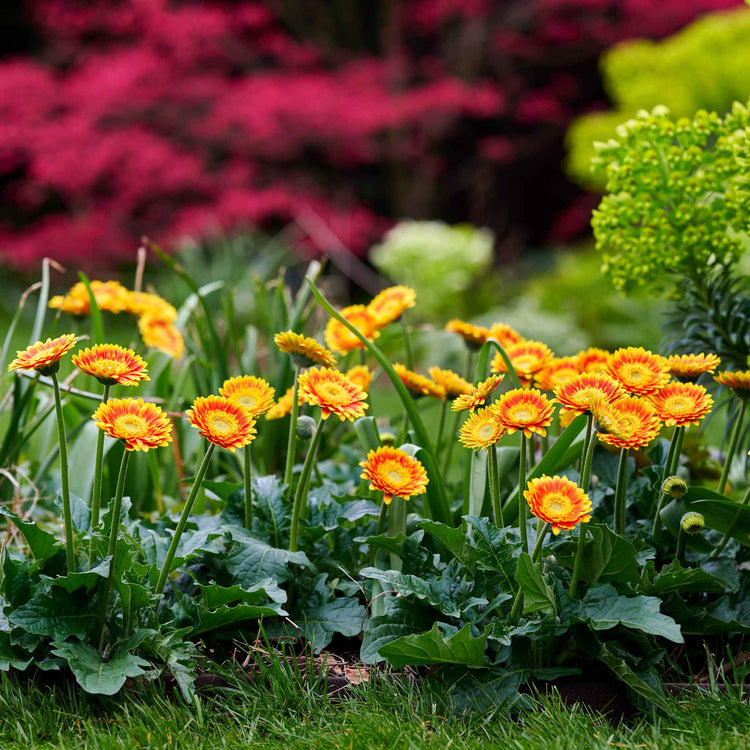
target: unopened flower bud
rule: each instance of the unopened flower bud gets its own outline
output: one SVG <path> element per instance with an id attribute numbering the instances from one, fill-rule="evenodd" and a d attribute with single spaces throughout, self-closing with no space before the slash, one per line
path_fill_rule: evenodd
<path id="1" fill-rule="evenodd" d="M 682 498 L 688 492 L 688 485 L 683 479 L 677 476 L 671 476 L 665 480 L 662 489 L 663 494 L 668 495 L 676 499 Z"/>
<path id="2" fill-rule="evenodd" d="M 383 446 L 391 446 L 395 445 L 396 439 L 396 434 L 389 432 L 381 432 L 379 436 L 381 442 Z"/>
<path id="3" fill-rule="evenodd" d="M 299 438 L 303 440 L 310 440 L 315 435 L 316 429 L 316 422 L 312 417 L 304 415 L 298 417 L 296 428 L 296 433 Z"/>
<path id="4" fill-rule="evenodd" d="M 682 517 L 680 523 L 682 530 L 686 533 L 692 535 L 699 533 L 705 527 L 705 520 L 702 514 L 695 512 L 687 512 Z"/>

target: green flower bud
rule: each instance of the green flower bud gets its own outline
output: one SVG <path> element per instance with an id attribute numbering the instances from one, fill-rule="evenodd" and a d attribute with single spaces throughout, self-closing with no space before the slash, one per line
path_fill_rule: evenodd
<path id="1" fill-rule="evenodd" d="M 676 499 L 683 497 L 688 492 L 688 486 L 684 480 L 677 476 L 672 476 L 664 481 L 662 489 L 663 494 L 668 495 Z"/>
<path id="2" fill-rule="evenodd" d="M 304 415 L 298 417 L 296 428 L 296 433 L 299 438 L 303 440 L 310 440 L 315 435 L 316 429 L 316 423 L 314 419 L 309 416 Z"/>
<path id="3" fill-rule="evenodd" d="M 395 445 L 396 439 L 396 434 L 389 432 L 380 432 L 380 440 L 383 446 L 391 446 Z"/>
<path id="4" fill-rule="evenodd" d="M 695 512 L 687 512 L 682 517 L 680 523 L 682 530 L 686 533 L 692 535 L 699 533 L 705 527 L 705 520 L 702 514 Z"/>

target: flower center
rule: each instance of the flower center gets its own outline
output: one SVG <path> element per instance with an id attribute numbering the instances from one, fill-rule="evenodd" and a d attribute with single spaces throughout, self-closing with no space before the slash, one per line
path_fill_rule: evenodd
<path id="1" fill-rule="evenodd" d="M 239 397 L 238 400 L 239 405 L 247 409 L 253 408 L 256 403 L 256 399 L 253 395 L 246 394 Z"/>
<path id="2" fill-rule="evenodd" d="M 535 414 L 527 407 L 522 406 L 516 408 L 511 411 L 511 417 L 513 421 L 521 423 L 527 423 L 533 420 Z"/>
<path id="3" fill-rule="evenodd" d="M 211 432 L 216 434 L 225 435 L 230 433 L 237 429 L 236 421 L 230 416 L 224 413 L 209 415 L 207 419 Z"/>
<path id="4" fill-rule="evenodd" d="M 637 384 L 643 383 L 645 381 L 650 378 L 650 371 L 639 364 L 634 364 L 624 367 L 622 373 L 624 380 Z"/>
<path id="5" fill-rule="evenodd" d="M 665 403 L 670 412 L 682 414 L 689 411 L 692 405 L 692 402 L 684 397 L 676 396 L 667 400 Z"/>
<path id="6" fill-rule="evenodd" d="M 400 484 L 403 480 L 402 474 L 398 469 L 392 468 L 387 471 L 386 475 L 390 482 L 396 484 Z"/>
<path id="7" fill-rule="evenodd" d="M 114 377 L 112 376 L 117 376 L 127 371 L 125 366 L 121 361 L 101 359 L 96 361 L 94 368 L 99 375 Z"/>
<path id="8" fill-rule="evenodd" d="M 329 382 L 319 384 L 319 391 L 322 396 L 331 401 L 341 401 L 347 395 L 345 389 L 337 383 Z"/>
<path id="9" fill-rule="evenodd" d="M 526 355 L 517 357 L 513 364 L 515 371 L 530 372 L 537 363 L 537 358 L 530 355 Z"/>
<path id="10" fill-rule="evenodd" d="M 145 436 L 148 432 L 148 425 L 145 419 L 137 415 L 126 414 L 116 418 L 114 424 L 117 433 L 126 439 Z"/>
<path id="11" fill-rule="evenodd" d="M 546 510 L 548 515 L 554 518 L 566 517 L 570 513 L 571 505 L 569 498 L 565 495 L 557 493 L 548 498 L 546 504 Z"/>
<path id="12" fill-rule="evenodd" d="M 488 422 L 481 426 L 477 432 L 478 437 L 484 440 L 488 439 L 492 437 L 495 431 L 495 427 L 492 423 Z"/>

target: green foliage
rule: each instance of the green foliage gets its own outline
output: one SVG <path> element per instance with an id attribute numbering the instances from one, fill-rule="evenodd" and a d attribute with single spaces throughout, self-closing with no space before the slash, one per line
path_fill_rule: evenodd
<path id="1" fill-rule="evenodd" d="M 590 113 L 577 118 L 569 128 L 567 135 L 568 158 L 567 167 L 569 174 L 583 186 L 600 190 L 606 186 L 603 173 L 593 174 L 590 167 L 596 142 L 605 142 L 615 137 L 617 126 L 643 109 L 650 110 L 658 105 L 665 105 L 677 117 L 691 117 L 700 109 L 727 112 L 735 100 L 744 101 L 750 93 L 747 70 L 750 65 L 750 50 L 747 41 L 750 30 L 750 11 L 739 9 L 730 12 L 711 14 L 699 19 L 673 36 L 663 40 L 631 40 L 618 44 L 602 55 L 600 64 L 606 90 L 615 108 L 611 111 Z"/>

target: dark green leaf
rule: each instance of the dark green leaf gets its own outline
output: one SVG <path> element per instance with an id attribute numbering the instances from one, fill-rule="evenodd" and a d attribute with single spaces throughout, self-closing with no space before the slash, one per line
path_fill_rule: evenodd
<path id="1" fill-rule="evenodd" d="M 626 661 L 612 653 L 605 644 L 601 644 L 598 658 L 614 673 L 617 678 L 623 682 L 633 691 L 665 711 L 669 710 L 669 705 L 662 692 L 653 687 L 646 682 L 628 665 Z"/>
<path id="2" fill-rule="evenodd" d="M 636 589 L 640 593 L 653 596 L 663 596 L 670 593 L 725 593 L 727 589 L 725 581 L 701 569 L 683 568 L 676 560 L 669 564 L 656 573 L 654 564 L 651 560 L 647 565 L 640 582 Z"/>
<path id="3" fill-rule="evenodd" d="M 9 519 L 23 534 L 35 559 L 39 561 L 45 560 L 51 558 L 62 546 L 58 541 L 54 535 L 41 529 L 33 522 L 24 521 L 12 512 L 4 508 L 0 507 L 0 514 Z"/>
<path id="4" fill-rule="evenodd" d="M 58 587 L 50 589 L 49 593 L 37 592 L 28 603 L 14 610 L 9 616 L 9 621 L 30 633 L 51 637 L 57 640 L 62 640 L 69 636 L 86 637 L 92 630 L 95 617 L 93 603 L 86 598 L 76 597 Z"/>
<path id="5" fill-rule="evenodd" d="M 471 711 L 484 714 L 493 710 L 508 710 L 514 708 L 533 708 L 533 703 L 529 695 L 521 695 L 518 691 L 524 675 L 523 670 L 511 670 L 500 668 L 495 668 L 491 670 L 467 671 L 451 686 L 450 701 L 454 708 L 460 711 Z"/>
<path id="6" fill-rule="evenodd" d="M 355 597 L 334 596 L 330 588 L 326 584 L 327 574 L 321 574 L 316 579 L 313 590 L 301 607 L 301 620 L 298 624 L 302 627 L 306 638 L 318 652 L 327 646 L 336 632 L 349 637 L 360 635 L 364 624 L 365 609 Z"/>
<path id="7" fill-rule="evenodd" d="M 522 552 L 519 556 L 515 578 L 524 597 L 523 610 L 524 614 L 540 611 L 547 613 L 555 613 L 555 600 L 553 591 L 544 580 L 538 565 L 534 563 L 528 553 Z"/>
<path id="8" fill-rule="evenodd" d="M 470 542 L 465 529 L 446 525 L 435 521 L 426 520 L 419 523 L 419 527 L 426 530 L 429 534 L 440 542 L 460 563 L 472 571 L 478 555 L 476 550 Z"/>
<path id="9" fill-rule="evenodd" d="M 285 549 L 274 548 L 267 544 L 246 534 L 234 534 L 238 537 L 234 543 L 231 553 L 226 557 L 225 564 L 227 570 L 238 584 L 247 589 L 251 589 L 262 579 L 273 578 L 280 582 L 289 580 L 292 576 L 289 565 L 293 564 L 313 568 L 304 552 L 291 552 Z"/>
<path id="10" fill-rule="evenodd" d="M 361 659 L 366 663 L 374 663 L 385 658 L 378 653 L 379 648 L 392 641 L 404 636 L 422 632 L 426 621 L 434 618 L 434 611 L 420 603 L 402 597 L 385 596 L 385 614 L 380 616 L 372 617 L 368 622 L 365 630 L 360 653 Z"/>

